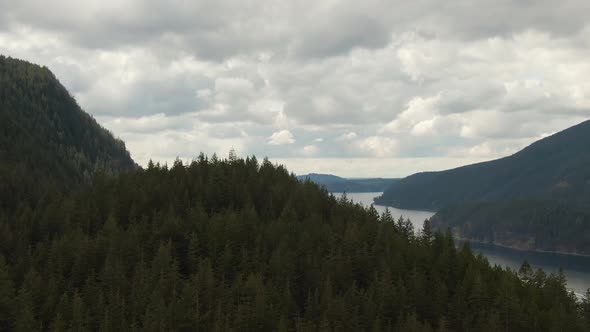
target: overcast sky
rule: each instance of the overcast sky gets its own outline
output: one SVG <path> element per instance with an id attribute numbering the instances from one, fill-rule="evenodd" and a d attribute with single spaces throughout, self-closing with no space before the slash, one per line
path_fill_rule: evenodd
<path id="1" fill-rule="evenodd" d="M 255 154 L 286 165 L 295 173 L 320 172 L 348 176 L 405 176 L 417 171 L 442 169 L 508 155 L 542 137 L 590 118 L 590 2 L 586 0 L 493 0 L 334 1 L 222 0 L 207 1 L 73 0 L 0 0 L 0 53 L 48 66 L 88 113 L 125 142 L 135 161 L 190 159 L 202 152 L 226 156 L 232 146 L 240 156 Z"/>

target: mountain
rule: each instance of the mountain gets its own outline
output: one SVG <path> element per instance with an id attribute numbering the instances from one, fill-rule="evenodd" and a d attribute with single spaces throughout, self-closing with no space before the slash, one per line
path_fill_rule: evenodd
<path id="1" fill-rule="evenodd" d="M 297 176 L 300 181 L 304 181 L 308 180 L 326 188 L 330 192 L 346 192 L 350 193 L 369 192 L 381 192 L 383 191 L 392 184 L 396 182 L 399 179 L 385 178 L 373 178 L 351 179 L 344 178 L 329 174 L 323 174 L 311 173 L 309 174 Z"/>
<path id="2" fill-rule="evenodd" d="M 309 179 L 311 181 L 319 184 L 334 183 L 340 183 L 348 181 L 344 178 L 335 175 L 329 174 L 328 174 L 309 173 L 309 174 L 297 176 L 298 179 L 303 180 Z"/>
<path id="3" fill-rule="evenodd" d="M 498 245 L 520 250 L 561 252 L 561 253 L 590 255 L 590 202 L 574 202 L 554 200 L 515 200 L 469 203 L 445 207 L 440 210 L 431 218 L 432 226 L 436 229 L 450 229 L 455 236 L 459 238 Z"/>
<path id="4" fill-rule="evenodd" d="M 427 210 L 435 211 L 447 206 L 470 202 L 492 201 L 518 199 L 552 199 L 577 202 L 590 201 L 590 121 L 586 121 L 538 141 L 511 156 L 492 161 L 480 163 L 440 172 L 429 172 L 414 174 L 393 184 L 375 201 L 379 204 L 393 206 L 399 208 Z"/>
<path id="5" fill-rule="evenodd" d="M 58 188 L 73 188 L 89 181 L 97 171 L 107 174 L 113 174 L 138 168 L 121 140 L 117 139 L 80 108 L 74 99 L 47 68 L 16 59 L 0 56 L 0 201 L 0 205 L 10 205 L 36 195 L 50 184 Z M 26 194 L 21 191 L 25 188 L 40 188 L 36 194 L 29 190 Z"/>

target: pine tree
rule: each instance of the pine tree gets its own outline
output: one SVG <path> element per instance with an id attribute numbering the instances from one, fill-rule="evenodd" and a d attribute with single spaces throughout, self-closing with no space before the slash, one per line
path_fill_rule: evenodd
<path id="1" fill-rule="evenodd" d="M 0 331 L 7 331 L 11 329 L 13 322 L 13 316 L 15 305 L 15 291 L 12 279 L 10 277 L 7 264 L 4 256 L 0 254 Z"/>
<path id="2" fill-rule="evenodd" d="M 17 309 L 15 327 L 15 331 L 20 332 L 39 331 L 39 325 L 35 317 L 35 315 L 32 300 L 32 296 L 29 289 L 20 289 L 19 292 L 16 302 L 17 302 Z"/>
<path id="3" fill-rule="evenodd" d="M 420 233 L 420 238 L 421 242 L 429 246 L 434 238 L 434 234 L 432 228 L 431 223 L 429 219 L 425 219 L 423 223 L 423 225 L 422 229 Z"/>
<path id="4" fill-rule="evenodd" d="M 580 307 L 582 315 L 583 318 L 587 326 L 590 326 L 590 289 L 587 289 L 584 295 L 584 297 L 581 303 Z"/>
<path id="5" fill-rule="evenodd" d="M 531 281 L 533 277 L 533 270 L 527 260 L 525 260 L 519 269 L 518 274 L 519 278 L 524 282 L 527 283 Z"/>
<path id="6" fill-rule="evenodd" d="M 71 331 L 79 332 L 86 331 L 87 327 L 87 318 L 85 306 L 83 301 L 80 295 L 76 291 L 73 296 L 72 305 L 72 312 Z"/>

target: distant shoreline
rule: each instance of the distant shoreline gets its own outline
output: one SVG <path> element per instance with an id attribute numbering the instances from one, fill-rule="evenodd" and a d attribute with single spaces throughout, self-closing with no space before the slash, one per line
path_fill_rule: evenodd
<path id="1" fill-rule="evenodd" d="M 516 246 L 507 245 L 495 242 L 488 242 L 484 241 L 461 237 L 453 236 L 455 240 L 463 242 L 470 242 L 487 245 L 510 249 L 520 251 L 527 252 L 546 253 L 564 255 L 571 256 L 586 257 L 590 258 L 590 254 L 586 254 L 571 252 L 557 251 L 537 249 L 528 249 L 520 248 Z"/>
<path id="2" fill-rule="evenodd" d="M 436 214 L 438 211 L 439 210 L 423 208 L 418 209 L 410 208 L 398 207 L 391 205 L 381 204 L 377 203 L 374 199 L 374 203 L 379 205 L 398 209 L 402 210 L 421 211 L 426 212 L 430 212 Z M 375 198 L 377 198 L 376 196 Z"/>

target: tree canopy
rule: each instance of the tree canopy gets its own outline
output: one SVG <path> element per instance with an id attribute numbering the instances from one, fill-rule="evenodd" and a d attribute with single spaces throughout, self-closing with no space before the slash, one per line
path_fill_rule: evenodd
<path id="1" fill-rule="evenodd" d="M 566 292 L 564 277 L 536 272 L 531 278 L 523 279 L 516 272 L 490 266 L 484 257 L 474 255 L 468 246 L 456 248 L 450 233 L 432 233 L 427 223 L 419 234 L 406 230 L 406 221 L 393 222 L 390 215 L 379 216 L 374 209 L 367 209 L 343 198 L 339 200 L 309 181 L 301 183 L 283 167 L 271 164 L 267 159 L 260 164 L 255 157 L 223 159 L 201 156 L 187 166 L 177 160 L 171 167 L 150 163 L 149 168 L 112 177 L 98 176 L 88 188 L 60 196 L 46 197 L 34 208 L 21 203 L 14 213 L 0 213 L 0 325 L 7 329 L 24 330 L 139 330 L 348 331 L 520 331 L 587 330 L 586 302 L 578 302 L 573 294 Z"/>

